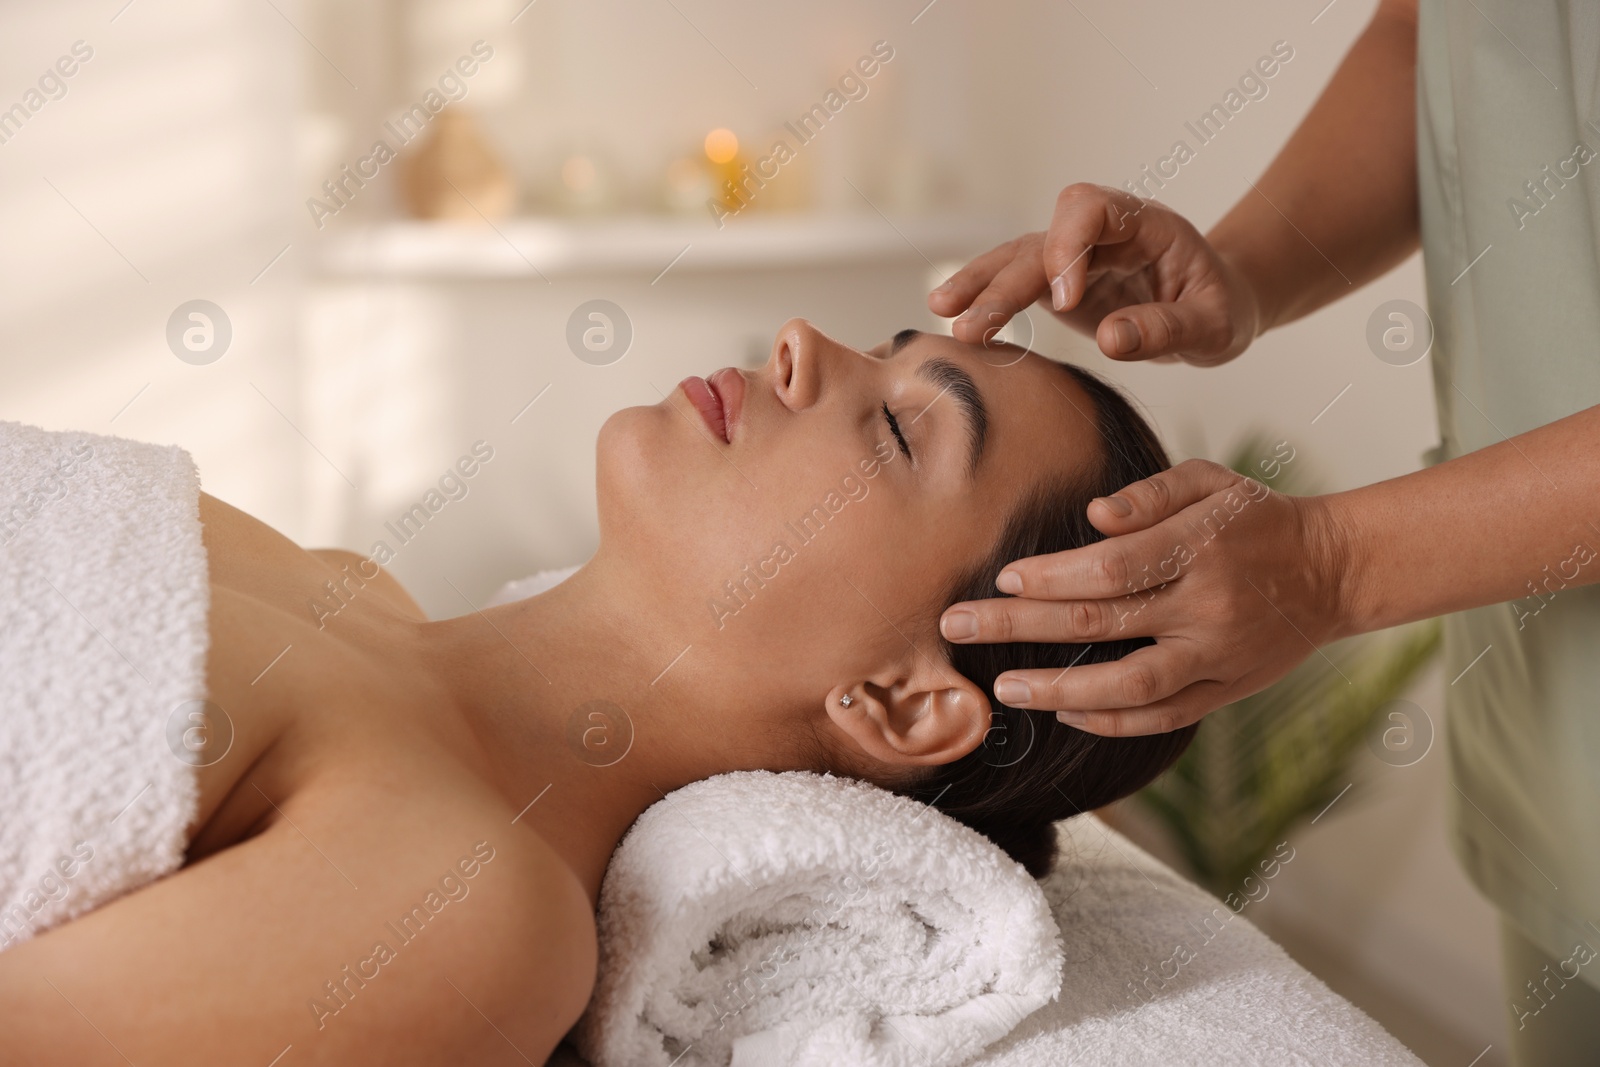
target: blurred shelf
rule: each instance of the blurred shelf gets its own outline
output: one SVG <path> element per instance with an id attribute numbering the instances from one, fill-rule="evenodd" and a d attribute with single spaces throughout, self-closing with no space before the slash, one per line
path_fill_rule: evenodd
<path id="1" fill-rule="evenodd" d="M 1015 235 L 997 220 L 954 215 L 889 221 L 877 214 L 837 215 L 759 215 L 729 221 L 721 231 L 705 219 L 640 215 L 588 220 L 525 217 L 498 221 L 494 226 L 412 221 L 399 221 L 349 228 L 324 239 L 317 266 L 325 277 L 360 278 L 515 279 L 603 273 L 641 274 L 652 279 L 668 269 L 677 273 L 873 263 L 910 263 L 969 257 Z"/>

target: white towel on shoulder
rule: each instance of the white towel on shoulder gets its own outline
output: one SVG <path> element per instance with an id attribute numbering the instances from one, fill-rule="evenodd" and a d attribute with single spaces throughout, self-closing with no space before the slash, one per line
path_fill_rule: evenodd
<path id="1" fill-rule="evenodd" d="M 855 780 L 797 772 L 778 774 L 756 771 L 723 775 L 676 790 L 642 814 L 611 859 L 602 889 L 599 917 L 600 974 L 591 1004 L 573 1035 L 578 1048 L 596 1067 L 827 1065 L 939 1067 L 965 1062 L 1058 994 L 1062 957 L 1058 930 L 1037 881 L 982 835 L 922 804 Z"/>
<path id="2" fill-rule="evenodd" d="M 183 450 L 87 433 L 55 433 L 12 422 L 0 422 L 0 817 L 0 951 L 181 867 L 197 798 L 195 772 L 168 745 L 169 720 L 185 701 L 203 697 L 209 587 L 198 513 L 198 476 L 191 458 Z"/>

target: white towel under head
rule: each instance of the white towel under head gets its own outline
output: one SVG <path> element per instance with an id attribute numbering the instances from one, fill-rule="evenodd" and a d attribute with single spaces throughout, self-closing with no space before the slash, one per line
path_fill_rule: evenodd
<path id="1" fill-rule="evenodd" d="M 929 1067 L 963 1063 L 1058 994 L 1061 963 L 1060 937 L 1038 883 L 985 837 L 922 804 L 854 780 L 804 773 L 738 772 L 691 784 L 656 803 L 639 818 L 611 860 L 600 897 L 600 973 L 594 996 L 573 1037 L 595 1067 L 840 1064 Z"/>

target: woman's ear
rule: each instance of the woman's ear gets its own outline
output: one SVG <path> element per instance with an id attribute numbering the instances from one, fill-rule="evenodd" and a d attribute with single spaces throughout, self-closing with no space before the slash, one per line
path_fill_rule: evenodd
<path id="1" fill-rule="evenodd" d="M 990 726 L 990 705 L 984 692 L 949 666 L 917 654 L 905 677 L 870 680 L 832 689 L 826 697 L 825 711 L 834 726 L 867 756 L 885 765 L 926 766 L 950 763 L 972 751 L 982 742 Z"/>

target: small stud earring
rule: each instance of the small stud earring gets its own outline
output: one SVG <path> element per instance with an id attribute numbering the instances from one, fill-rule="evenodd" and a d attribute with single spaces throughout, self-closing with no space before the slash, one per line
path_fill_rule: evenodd
<path id="1" fill-rule="evenodd" d="M 840 705 L 847 708 L 851 706 L 854 702 L 854 698 L 849 693 L 842 695 L 839 701 Z"/>

